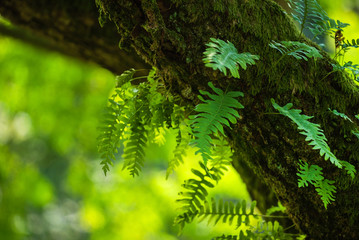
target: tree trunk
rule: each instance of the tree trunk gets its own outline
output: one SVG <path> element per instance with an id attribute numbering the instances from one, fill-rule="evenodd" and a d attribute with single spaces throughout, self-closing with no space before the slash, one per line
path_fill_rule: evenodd
<path id="1" fill-rule="evenodd" d="M 232 91 L 242 91 L 246 96 L 239 101 L 246 107 L 239 113 L 243 116 L 227 135 L 235 154 L 234 166 L 238 169 L 243 163 L 247 166 L 275 192 L 278 198 L 287 209 L 288 214 L 300 231 L 308 235 L 310 239 L 359 239 L 359 197 L 358 176 L 352 181 L 343 170 L 335 168 L 330 162 L 323 159 L 317 150 L 312 150 L 294 124 L 287 118 L 274 112 L 270 99 L 275 99 L 278 104 L 282 106 L 290 102 L 294 104 L 294 108 L 301 109 L 305 115 L 315 116 L 311 121 L 320 124 L 335 155 L 340 159 L 348 161 L 358 169 L 358 140 L 350 134 L 350 127 L 340 119 L 329 114 L 328 107 L 346 113 L 354 121 L 359 99 L 358 88 L 348 76 L 341 72 L 331 73 L 333 60 L 322 50 L 323 59 L 299 61 L 288 55 L 281 61 L 277 62 L 281 54 L 267 45 L 272 41 L 290 40 L 305 42 L 310 45 L 318 47 L 300 35 L 293 23 L 277 4 L 269 0 L 174 0 L 170 1 L 136 0 L 96 0 L 101 13 L 101 21 L 109 19 L 115 23 L 119 34 L 121 48 L 134 51 L 150 65 L 156 67 L 170 90 L 188 101 L 197 101 L 198 89 L 208 89 L 207 84 L 211 80 L 216 86 Z M 99 37 L 96 32 L 87 39 L 82 39 L 83 34 L 77 35 L 77 27 L 72 31 L 60 24 L 52 24 L 53 15 L 48 15 L 48 25 L 40 21 L 43 16 L 38 16 L 38 25 L 33 26 L 31 22 L 17 20 L 23 8 L 14 4 L 15 1 L 6 0 L 0 7 L 0 12 L 17 23 L 34 28 L 67 46 L 80 50 L 78 55 L 87 56 L 92 60 L 113 70 L 121 59 L 112 52 L 114 45 L 108 43 L 109 39 L 117 38 L 112 31 Z M 202 54 L 210 38 L 218 38 L 232 42 L 240 52 L 248 52 L 261 56 L 257 64 L 240 73 L 240 80 L 227 77 L 204 66 L 202 59 Z M 335 195 L 336 199 L 326 210 L 313 187 L 299 188 L 296 172 L 299 159 L 322 166 L 326 179 L 336 180 L 337 191 Z M 68 26 L 84 23 L 76 13 L 74 19 Z M 9 6 L 13 6 L 18 15 L 6 12 Z M 52 36 L 51 31 L 58 32 L 63 38 Z M 100 52 L 89 48 L 97 45 Z M 103 54 L 108 57 L 95 56 Z"/>

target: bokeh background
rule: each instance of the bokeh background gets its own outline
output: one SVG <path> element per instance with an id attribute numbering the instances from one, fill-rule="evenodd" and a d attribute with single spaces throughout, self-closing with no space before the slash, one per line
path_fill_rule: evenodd
<path id="1" fill-rule="evenodd" d="M 196 223 L 186 226 L 183 234 L 177 237 L 178 229 L 173 223 L 178 206 L 175 201 L 184 180 L 192 176 L 190 170 L 200 160 L 191 149 L 185 158 L 185 163 L 167 180 L 165 179 L 167 162 L 172 156 L 175 140 L 170 131 L 165 134 L 167 141 L 163 144 L 153 144 L 148 148 L 146 165 L 140 177 L 132 178 L 126 171 L 122 171 L 122 164 L 120 158 L 107 176 L 102 173 L 96 142 L 97 128 L 102 111 L 115 84 L 115 77 L 109 72 L 94 65 L 77 61 L 52 52 L 48 52 L 0 35 L 0 240 L 29 239 L 125 239 L 137 240 L 148 239 L 206 239 L 226 232 L 233 233 L 234 228 L 220 225 L 214 227 Z M 346 39 L 359 38 L 359 0 L 327 0 L 322 3 L 330 17 L 352 24 L 343 32 Z M 214 196 L 237 200 L 249 198 L 246 188 L 235 171 L 231 170 L 210 194 Z M 346 54 L 345 61 L 359 62 L 358 51 L 354 50 Z M 334 39 L 326 39 L 330 51 L 334 52 Z"/>

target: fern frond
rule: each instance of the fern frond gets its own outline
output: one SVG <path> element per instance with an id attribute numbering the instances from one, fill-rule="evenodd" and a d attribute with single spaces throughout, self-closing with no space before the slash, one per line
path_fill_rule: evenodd
<path id="1" fill-rule="evenodd" d="M 128 70 L 125 70 L 121 75 L 117 76 L 116 77 L 116 87 L 118 88 L 122 87 L 125 83 L 130 82 L 133 78 L 134 74 L 136 71 L 136 70 L 132 68 Z"/>
<path id="2" fill-rule="evenodd" d="M 140 111 L 138 107 L 136 107 L 137 111 L 131 118 L 130 130 L 130 134 L 129 138 L 125 142 L 123 158 L 124 158 L 124 162 L 123 169 L 128 169 L 133 177 L 138 176 L 140 171 L 144 164 L 144 155 L 145 157 L 144 149 L 147 145 L 147 130 L 145 129 L 146 123 L 143 119 L 141 115 L 143 111 Z"/>
<path id="3" fill-rule="evenodd" d="M 320 156 L 324 155 L 324 159 L 327 160 L 329 159 L 333 164 L 339 168 L 343 168 L 342 167 L 341 161 L 337 159 L 335 155 L 331 152 L 329 147 L 325 140 L 327 140 L 319 124 L 312 123 L 307 120 L 314 117 L 303 115 L 305 114 L 300 114 L 302 110 L 294 109 L 290 109 L 293 105 L 291 102 L 282 107 L 280 106 L 272 99 L 272 103 L 273 107 L 277 110 L 283 115 L 289 117 L 293 122 L 297 124 L 298 128 L 301 132 L 300 133 L 306 136 L 305 140 L 309 142 L 309 145 L 313 146 L 313 149 L 320 151 Z"/>
<path id="4" fill-rule="evenodd" d="M 353 122 L 346 114 L 338 112 L 338 111 L 334 109 L 335 110 L 331 110 L 329 107 L 328 109 L 329 111 L 333 113 L 333 114 L 342 118 L 345 120 L 347 120 L 351 122 L 352 124 Z"/>
<path id="5" fill-rule="evenodd" d="M 232 76 L 236 78 L 240 78 L 239 71 L 239 64 L 245 71 L 247 67 L 247 64 L 251 65 L 255 65 L 255 60 L 259 60 L 259 56 L 251 54 L 247 52 L 239 54 L 236 48 L 232 43 L 228 41 L 226 42 L 220 39 L 210 38 L 211 42 L 205 45 L 208 47 L 204 53 L 204 57 L 203 59 L 205 66 L 210 67 L 215 70 L 219 70 L 224 73 L 225 76 L 227 76 L 227 68 L 229 69 Z"/>
<path id="6" fill-rule="evenodd" d="M 183 157 L 184 157 L 186 153 L 186 149 L 188 148 L 190 140 L 190 136 L 188 130 L 188 126 L 185 124 L 183 124 L 179 126 L 178 132 L 176 138 L 176 143 L 177 143 L 174 151 L 173 152 L 173 158 L 169 161 L 169 165 L 166 172 L 166 180 L 172 172 L 182 163 L 183 163 Z"/>
<path id="7" fill-rule="evenodd" d="M 327 205 L 331 203 L 332 201 L 336 201 L 334 195 L 336 191 L 336 187 L 333 185 L 335 181 L 332 181 L 324 178 L 322 174 L 322 168 L 316 165 L 310 165 L 309 167 L 308 163 L 300 161 L 298 165 L 299 165 L 299 169 L 297 175 L 299 176 L 298 187 L 307 187 L 309 183 L 313 185 L 316 189 L 316 190 L 321 197 L 322 200 L 325 208 L 327 209 Z"/>
<path id="8" fill-rule="evenodd" d="M 342 66 L 338 64 L 332 64 L 333 68 L 333 72 L 338 71 L 346 71 L 352 76 L 355 81 L 359 82 L 359 65 L 357 64 L 353 64 L 353 62 L 352 61 L 348 61 L 343 65 Z"/>
<path id="9" fill-rule="evenodd" d="M 201 153 L 201 154 L 206 165 L 208 159 L 211 159 L 211 143 L 212 141 L 210 135 L 219 132 L 224 135 L 223 125 L 230 127 L 230 123 L 235 124 L 239 116 L 237 109 L 245 108 L 235 99 L 240 96 L 244 96 L 242 92 L 237 91 L 233 91 L 225 93 L 221 89 L 217 88 L 210 82 L 208 84 L 210 87 L 216 94 L 212 94 L 206 91 L 199 91 L 203 95 L 207 95 L 210 99 L 205 100 L 202 96 L 199 96 L 203 103 L 197 105 L 195 109 L 198 114 L 190 117 L 194 136 L 195 138 L 193 142 L 199 149 L 195 154 Z"/>
<path id="10" fill-rule="evenodd" d="M 228 143 L 223 137 L 224 136 L 216 136 L 218 137 L 213 139 L 212 148 L 211 153 L 212 151 L 212 158 L 209 162 L 209 167 L 218 180 L 220 180 L 224 175 L 227 170 L 228 172 L 228 167 L 231 166 L 232 158 L 232 151 Z"/>
<path id="11" fill-rule="evenodd" d="M 110 169 L 110 166 L 112 166 L 115 159 L 115 153 L 117 153 L 117 148 L 118 138 L 116 129 L 117 123 L 117 118 L 118 116 L 115 107 L 111 105 L 106 108 L 106 112 L 102 118 L 101 122 L 101 126 L 98 128 L 101 132 L 98 137 L 98 151 L 100 154 L 102 159 L 101 163 L 105 176 Z"/>
<path id="12" fill-rule="evenodd" d="M 315 58 L 322 58 L 322 56 L 317 49 L 306 44 L 301 42 L 293 41 L 286 41 L 276 42 L 272 40 L 272 41 L 269 45 L 270 47 L 275 49 L 279 51 L 283 56 L 289 55 L 294 57 L 299 60 L 303 60 L 307 61 L 309 57 L 310 58 L 314 57 Z"/>
<path id="13" fill-rule="evenodd" d="M 193 174 L 198 178 L 194 179 L 192 178 L 186 181 L 182 186 L 187 191 L 181 192 L 178 194 L 183 197 L 175 201 L 179 202 L 182 206 L 181 209 L 183 213 L 177 216 L 175 220 L 175 224 L 178 224 L 182 230 L 185 224 L 192 222 L 198 211 L 198 210 L 202 208 L 202 204 L 205 200 L 208 195 L 207 188 L 212 188 L 215 186 L 211 181 L 216 180 L 215 176 L 211 176 L 205 165 L 201 162 L 199 162 L 202 172 L 195 169 L 191 170 Z"/>
<path id="14" fill-rule="evenodd" d="M 206 200 L 203 205 L 196 213 L 197 217 L 199 218 L 199 222 L 206 220 L 208 221 L 208 224 L 213 223 L 215 226 L 220 220 L 224 223 L 228 223 L 230 226 L 236 219 L 236 228 L 240 227 L 244 223 L 247 227 L 250 222 L 250 217 L 258 218 L 258 215 L 254 213 L 254 211 L 256 205 L 256 201 L 251 202 L 249 212 L 247 209 L 247 203 L 245 200 L 235 203 L 231 201 L 224 201 L 221 199 L 217 202 L 212 198 L 209 204 Z"/>
<path id="15" fill-rule="evenodd" d="M 326 13 L 323 9 L 317 2 L 316 0 L 297 0 L 295 1 L 291 1 L 292 5 L 291 6 L 293 10 L 292 17 L 299 23 L 300 27 L 300 33 L 302 34 L 305 27 L 311 28 L 315 28 L 315 25 L 321 25 L 319 24 L 328 20 L 328 17 Z"/>

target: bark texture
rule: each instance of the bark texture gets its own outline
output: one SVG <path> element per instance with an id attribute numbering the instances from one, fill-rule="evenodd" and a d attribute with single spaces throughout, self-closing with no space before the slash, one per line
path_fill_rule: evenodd
<path id="1" fill-rule="evenodd" d="M 304 114 L 316 117 L 312 121 L 320 124 L 328 140 L 329 145 L 338 158 L 349 162 L 359 169 L 358 157 L 359 142 L 350 132 L 359 122 L 350 125 L 328 112 L 328 108 L 344 112 L 354 120 L 358 110 L 359 95 L 357 87 L 347 75 L 340 72 L 331 73 L 333 61 L 322 51 L 323 59 L 300 61 L 288 56 L 274 66 L 281 54 L 267 45 L 272 41 L 289 40 L 306 42 L 313 46 L 317 46 L 300 35 L 290 19 L 277 4 L 269 0 L 174 0 L 170 1 L 134 0 L 97 0 L 101 14 L 102 21 L 109 20 L 115 23 L 120 39 L 120 47 L 128 50 L 132 49 L 150 65 L 156 67 L 170 90 L 190 101 L 195 101 L 199 89 L 207 89 L 207 84 L 210 80 L 217 86 L 223 89 L 243 91 L 246 95 L 240 102 L 246 107 L 241 112 L 242 118 L 227 135 L 235 152 L 235 167 L 239 169 L 241 165 L 245 164 L 273 189 L 299 230 L 308 235 L 310 239 L 359 239 L 359 233 L 359 197 L 358 176 L 352 181 L 343 170 L 338 169 L 320 156 L 318 151 L 312 150 L 294 124 L 286 117 L 276 114 L 269 100 L 273 98 L 282 106 L 289 102 L 294 103 L 294 108 L 302 109 Z M 114 47 L 108 41 L 114 38 L 113 31 L 103 33 L 102 37 L 85 39 L 93 24 L 77 26 L 82 20 L 78 18 L 78 12 L 74 14 L 73 22 L 62 24 L 38 24 L 48 10 L 29 21 L 19 21 L 22 15 L 26 16 L 26 8 L 15 4 L 17 1 L 3 0 L 0 9 L 1 13 L 13 6 L 12 12 L 5 14 L 17 24 L 29 26 L 61 43 L 81 50 L 79 55 L 87 56 L 96 62 L 101 62 L 111 70 L 115 69 L 120 57 L 113 53 Z M 232 41 L 240 52 L 249 52 L 260 56 L 258 63 L 241 72 L 240 80 L 225 77 L 220 73 L 204 67 L 201 56 L 210 37 Z M 296 172 L 298 159 L 322 166 L 326 178 L 336 180 L 337 191 L 335 202 L 325 209 L 314 188 L 298 188 Z M 95 57 L 89 46 L 98 46 L 99 51 Z M 59 19 L 53 15 L 48 15 L 47 19 Z M 55 37 L 60 32 L 64 38 Z M 74 39 L 66 34 L 77 35 Z M 77 31 L 86 31 L 79 35 Z M 30 2 L 25 6 L 33 6 Z M 88 17 L 94 21 L 96 17 Z M 68 28 L 74 29 L 67 33 Z"/>

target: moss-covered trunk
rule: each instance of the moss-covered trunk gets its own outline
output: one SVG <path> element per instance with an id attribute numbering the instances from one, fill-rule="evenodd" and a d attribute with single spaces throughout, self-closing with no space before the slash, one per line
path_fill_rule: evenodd
<path id="1" fill-rule="evenodd" d="M 359 146 L 358 140 L 349 132 L 358 122 L 351 126 L 345 125 L 344 121 L 327 112 L 329 107 L 344 112 L 354 120 L 354 115 L 358 113 L 358 89 L 348 76 L 339 72 L 327 74 L 332 71 L 331 60 L 325 52 L 321 52 L 324 58 L 315 60 L 299 61 L 292 57 L 288 56 L 279 61 L 280 53 L 267 45 L 272 41 L 291 40 L 304 41 L 311 45 L 316 45 L 301 37 L 290 19 L 277 4 L 269 0 L 174 0 L 170 1 L 138 0 L 96 0 L 101 13 L 102 20 L 109 19 L 116 24 L 119 35 L 121 48 L 134 50 L 149 64 L 156 67 L 170 90 L 187 100 L 195 102 L 199 89 L 207 89 L 207 82 L 212 81 L 216 86 L 229 90 L 239 90 L 245 93 L 245 97 L 240 101 L 245 107 L 241 112 L 242 117 L 227 135 L 235 152 L 234 166 L 238 169 L 245 164 L 273 189 L 282 203 L 286 206 L 289 215 L 299 230 L 308 235 L 312 239 L 359 239 L 359 201 L 357 177 L 353 181 L 341 170 L 334 167 L 307 144 L 304 136 L 299 134 L 296 126 L 287 118 L 275 113 L 270 101 L 271 97 L 282 106 L 291 101 L 296 109 L 301 109 L 307 115 L 316 116 L 311 120 L 321 125 L 328 139 L 328 143 L 338 158 L 350 162 L 359 169 L 357 150 Z M 249 52 L 260 56 L 258 63 L 241 72 L 241 80 L 225 77 L 220 73 L 204 67 L 201 56 L 210 37 L 232 41 L 240 52 Z M 326 210 L 313 187 L 298 188 L 296 172 L 299 159 L 322 166 L 326 178 L 336 180 L 337 191 L 335 202 Z M 94 62 L 101 62 L 99 58 L 94 58 Z"/>
<path id="2" fill-rule="evenodd" d="M 307 41 L 301 37 L 289 18 L 278 5 L 268 0 L 235 0 L 157 1 L 146 0 L 130 1 L 97 0 L 103 18 L 108 17 L 117 25 L 123 47 L 131 47 L 151 65 L 156 67 L 170 89 L 187 100 L 195 100 L 199 89 L 206 89 L 208 80 L 225 89 L 244 91 L 245 97 L 242 103 L 246 108 L 240 112 L 243 116 L 233 130 L 227 132 L 236 156 L 235 166 L 244 162 L 275 191 L 278 197 L 287 208 L 288 213 L 299 229 L 314 239 L 359 239 L 358 215 L 359 211 L 358 185 L 350 180 L 343 170 L 337 169 L 320 157 L 319 152 L 312 149 L 288 118 L 275 114 L 269 99 L 273 98 L 282 105 L 291 102 L 307 115 L 315 115 L 314 121 L 322 126 L 331 146 L 339 159 L 346 160 L 357 166 L 358 156 L 356 152 L 358 141 L 342 128 L 342 120 L 328 115 L 328 107 L 346 113 L 354 119 L 359 98 L 357 89 L 352 81 L 341 73 L 333 73 L 325 77 L 332 69 L 332 60 L 322 51 L 323 59 L 299 61 L 289 56 L 274 64 L 280 57 L 279 53 L 267 46 L 271 40 L 292 40 Z M 220 73 L 205 68 L 202 63 L 202 54 L 210 37 L 231 41 L 242 52 L 249 52 L 260 56 L 260 61 L 241 74 L 241 80 L 223 77 Z M 338 188 L 335 202 L 325 209 L 319 197 L 313 188 L 298 188 L 296 172 L 299 159 L 323 166 L 326 178 L 335 180 Z"/>

